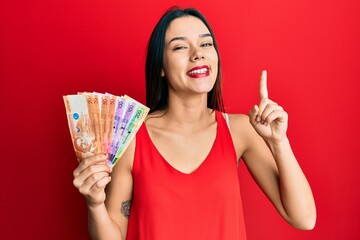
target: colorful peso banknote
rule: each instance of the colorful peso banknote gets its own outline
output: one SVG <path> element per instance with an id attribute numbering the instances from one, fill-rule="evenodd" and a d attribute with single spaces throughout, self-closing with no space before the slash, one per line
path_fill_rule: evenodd
<path id="1" fill-rule="evenodd" d="M 107 93 L 96 93 L 82 92 L 77 94 L 63 96 L 72 143 L 78 160 L 80 161 L 85 158 L 97 154 L 102 154 L 106 153 L 109 157 L 108 162 L 109 166 L 113 167 L 121 157 L 145 119 L 149 111 L 149 108 L 128 96 L 117 96 Z"/>

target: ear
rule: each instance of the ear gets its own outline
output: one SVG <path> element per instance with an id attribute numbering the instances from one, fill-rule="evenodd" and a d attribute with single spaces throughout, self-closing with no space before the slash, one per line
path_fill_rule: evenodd
<path id="1" fill-rule="evenodd" d="M 164 77 L 165 75 L 163 68 L 161 70 L 161 77 Z"/>

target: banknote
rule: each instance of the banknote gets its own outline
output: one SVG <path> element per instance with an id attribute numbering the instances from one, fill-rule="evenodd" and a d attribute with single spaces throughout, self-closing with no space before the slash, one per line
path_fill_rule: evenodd
<path id="1" fill-rule="evenodd" d="M 109 94 L 105 94 L 109 97 L 108 104 L 109 104 L 107 117 L 105 127 L 106 125 L 106 129 L 104 131 L 104 144 L 105 152 L 109 154 L 111 153 L 112 140 L 113 136 L 113 131 L 115 114 L 116 100 L 116 96 Z"/>
<path id="2" fill-rule="evenodd" d="M 149 112 L 149 108 L 130 97 L 126 95 L 122 96 L 117 96 L 109 93 L 87 92 L 78 92 L 78 94 L 63 96 L 71 138 L 76 155 L 79 161 L 92 155 L 105 153 L 109 155 L 108 164 L 112 168 L 119 160 L 134 137 Z"/>
<path id="3" fill-rule="evenodd" d="M 120 134 L 122 118 L 123 118 L 123 114 L 126 108 L 126 102 L 124 98 L 122 97 L 117 97 L 116 100 L 116 104 L 114 118 L 113 131 L 113 135 L 110 154 L 109 158 L 111 162 L 115 156 L 117 151 L 120 144 L 120 140 L 121 136 Z"/>
<path id="4" fill-rule="evenodd" d="M 101 99 L 99 99 L 99 95 L 97 94 L 86 92 L 78 93 L 78 95 L 80 95 L 85 96 L 87 103 L 88 108 L 88 112 L 90 119 L 90 126 L 95 136 L 95 140 L 94 142 L 96 146 L 96 150 L 95 154 L 98 154 L 103 152 L 103 145 L 102 147 L 103 139 L 102 130 L 103 126 L 101 124 L 101 114 L 100 116 L 101 111 L 101 107 L 100 103 Z"/>
<path id="5" fill-rule="evenodd" d="M 112 128 L 113 119 L 114 115 L 115 103 L 112 95 L 108 94 L 102 94 L 101 97 L 101 116 L 102 134 L 101 134 L 103 138 L 103 152 L 105 153 L 109 153 L 111 144 Z"/>
<path id="6" fill-rule="evenodd" d="M 120 119 L 121 119 L 119 123 L 118 124 L 118 131 L 114 137 L 116 140 L 116 142 L 114 144 L 115 149 L 114 150 L 112 153 L 110 160 L 113 165 L 114 163 L 114 159 L 118 152 L 121 144 L 125 135 L 126 130 L 129 122 L 134 114 L 134 110 L 136 106 L 136 102 L 131 100 L 132 101 L 125 101 L 128 99 L 124 98 L 123 99 L 126 103 L 125 107 L 124 111 L 125 110 Z"/>
<path id="7" fill-rule="evenodd" d="M 136 103 L 132 109 L 133 114 L 132 114 L 131 118 L 128 122 L 128 123 L 124 128 L 124 130 L 122 134 L 121 141 L 114 158 L 111 162 L 112 166 L 113 164 L 114 166 L 121 157 L 128 146 L 134 137 L 143 122 L 149 111 L 149 108 L 137 102 L 129 96 L 125 95 L 125 99 L 129 100 L 128 101 Z"/>
<path id="8" fill-rule="evenodd" d="M 95 134 L 92 122 L 89 113 L 89 109 L 86 96 L 73 95 L 64 96 L 64 99 L 67 116 L 68 123 L 73 146 L 77 159 L 80 161 L 87 157 L 91 156 L 100 152 L 99 147 L 96 143 L 96 139 Z"/>

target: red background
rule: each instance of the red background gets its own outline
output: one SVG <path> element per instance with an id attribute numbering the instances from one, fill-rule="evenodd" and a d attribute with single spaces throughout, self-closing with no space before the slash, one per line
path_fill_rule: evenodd
<path id="1" fill-rule="evenodd" d="M 0 2 L 0 61 L 1 143 L 1 234 L 3 239 L 87 239 L 87 214 L 84 199 L 72 185 L 72 172 L 77 164 L 70 140 L 62 96 L 80 91 L 105 91 L 120 95 L 125 93 L 144 103 L 145 98 L 144 67 L 145 49 L 150 32 L 163 12 L 170 6 L 175 5 L 196 7 L 203 12 L 213 26 L 219 45 L 223 66 L 225 104 L 228 111 L 247 113 L 251 106 L 258 102 L 258 80 L 262 69 L 268 69 L 269 96 L 283 106 L 289 114 L 289 136 L 298 159 L 312 187 L 317 204 L 318 218 L 314 231 L 300 231 L 292 228 L 284 222 L 250 177 L 243 164 L 240 168 L 240 178 L 249 240 L 264 239 L 360 239 L 359 174 L 359 103 L 358 99 L 360 67 L 360 3 L 355 0 L 335 0 L 325 1 L 303 0 L 294 1 L 282 0 L 263 1 L 259 0 L 187 1 L 139 1 L 49 0 L 15 0 Z"/>

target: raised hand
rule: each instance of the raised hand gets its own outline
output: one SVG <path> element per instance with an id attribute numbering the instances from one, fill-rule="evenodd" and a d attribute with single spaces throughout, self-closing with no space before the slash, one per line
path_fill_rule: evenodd
<path id="1" fill-rule="evenodd" d="M 250 122 L 256 131 L 263 139 L 267 141 L 271 141 L 275 143 L 286 139 L 286 134 L 288 122 L 288 116 L 281 106 L 274 102 L 268 98 L 267 81 L 267 74 L 266 70 L 263 70 L 261 75 L 259 93 L 260 91 L 260 104 L 253 107 L 249 112 Z"/>

